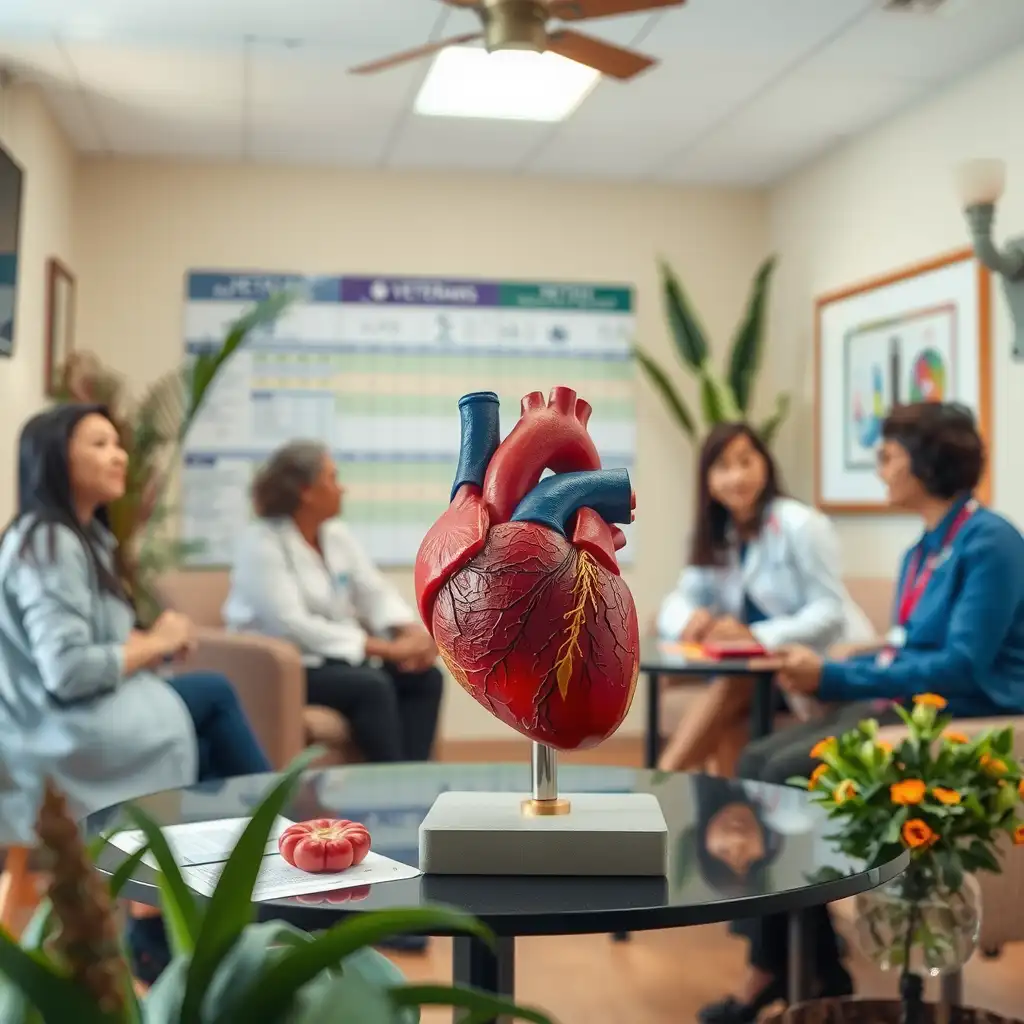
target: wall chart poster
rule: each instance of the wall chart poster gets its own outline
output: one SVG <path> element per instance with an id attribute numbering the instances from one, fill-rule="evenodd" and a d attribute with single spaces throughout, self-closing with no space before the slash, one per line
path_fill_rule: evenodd
<path id="1" fill-rule="evenodd" d="M 635 448 L 634 391 L 631 353 L 634 321 L 633 291 L 626 286 L 380 277 L 308 277 L 269 273 L 191 272 L 187 278 L 184 343 L 187 355 L 220 346 L 227 326 L 256 301 L 283 289 L 299 291 L 304 298 L 232 358 L 215 384 L 185 443 L 182 483 L 182 535 L 201 548 L 190 564 L 209 567 L 229 564 L 237 526 L 251 518 L 249 488 L 255 471 L 276 447 L 293 439 L 316 439 L 330 447 L 346 490 L 342 515 L 379 566 L 410 566 L 424 534 L 447 504 L 459 448 L 458 398 L 471 391 L 494 390 L 501 399 L 503 435 L 515 425 L 524 394 L 562 384 L 575 388 L 595 409 L 589 427 L 606 468 L 632 468 Z M 629 544 L 621 554 L 627 564 L 632 555 Z"/>

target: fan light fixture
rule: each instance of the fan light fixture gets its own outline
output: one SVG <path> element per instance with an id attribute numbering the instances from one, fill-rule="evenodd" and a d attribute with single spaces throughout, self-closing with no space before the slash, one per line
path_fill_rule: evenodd
<path id="1" fill-rule="evenodd" d="M 505 50 L 489 53 L 483 48 L 456 46 L 438 52 L 413 105 L 416 113 L 427 116 L 556 122 L 566 119 L 593 89 L 601 77 L 598 71 L 552 52 L 539 53 L 526 50 Z"/>
<path id="2" fill-rule="evenodd" d="M 979 261 L 990 270 L 1002 276 L 1005 295 L 1010 308 L 1015 330 L 1013 353 L 1016 359 L 1024 359 L 1024 238 L 1012 239 L 1001 252 L 991 238 L 996 206 L 1005 189 L 1006 173 L 1004 161 L 989 159 L 978 159 L 965 162 L 957 167 L 955 173 L 956 186 L 970 229 L 974 251 Z"/>

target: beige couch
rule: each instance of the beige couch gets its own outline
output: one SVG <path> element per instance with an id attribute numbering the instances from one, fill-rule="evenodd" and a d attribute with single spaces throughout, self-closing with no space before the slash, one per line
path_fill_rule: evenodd
<path id="1" fill-rule="evenodd" d="M 232 682 L 272 763 L 280 769 L 310 744 L 319 744 L 328 748 L 323 763 L 336 764 L 362 760 L 351 738 L 348 721 L 331 709 L 306 705 L 305 676 L 298 649 L 284 641 L 251 634 L 235 634 L 225 631 L 220 613 L 228 592 L 229 579 L 226 570 L 170 572 L 161 579 L 158 592 L 165 606 L 188 615 L 201 628 L 198 649 L 183 670 L 217 671 Z"/>
<path id="2" fill-rule="evenodd" d="M 1024 904 L 1024 849 L 1007 846 L 1003 852 L 1004 873 L 1000 875 L 979 874 L 983 898 L 983 918 L 980 948 L 990 954 L 996 953 L 1007 942 L 1024 940 L 1024 915 L 1019 911 Z M 850 577 L 845 581 L 851 597 L 864 611 L 880 636 L 884 635 L 889 628 L 893 598 L 893 582 L 887 579 Z M 665 734 L 670 733 L 685 712 L 688 704 L 699 692 L 699 688 L 684 685 L 674 686 L 668 684 L 662 696 L 662 726 Z M 1016 755 L 1024 757 L 1024 719 L 1020 718 L 958 720 L 957 730 L 970 734 L 1011 724 L 1016 726 Z M 889 726 L 880 732 L 891 742 L 900 736 L 902 726 Z M 853 919 L 853 900 L 839 904 L 841 918 Z"/>

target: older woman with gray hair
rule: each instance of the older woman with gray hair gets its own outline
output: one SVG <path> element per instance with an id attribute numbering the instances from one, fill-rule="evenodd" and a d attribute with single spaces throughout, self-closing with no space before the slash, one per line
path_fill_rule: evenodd
<path id="1" fill-rule="evenodd" d="M 370 762 L 422 761 L 431 757 L 444 682 L 436 664 L 437 649 L 415 614 L 374 565 L 340 517 L 343 492 L 331 454 L 317 442 L 295 441 L 277 450 L 255 478 L 252 494 L 257 519 L 243 530 L 238 541 L 224 617 L 230 628 L 286 639 L 300 648 L 306 668 L 308 702 L 334 708 L 348 719 L 360 749 Z"/>

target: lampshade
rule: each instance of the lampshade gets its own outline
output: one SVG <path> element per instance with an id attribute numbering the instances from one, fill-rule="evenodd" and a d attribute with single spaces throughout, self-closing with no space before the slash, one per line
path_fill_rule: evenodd
<path id="1" fill-rule="evenodd" d="M 974 159 L 960 164 L 954 171 L 957 192 L 964 207 L 996 203 L 1003 194 L 1006 178 L 1006 169 L 1004 161 L 995 159 Z"/>

